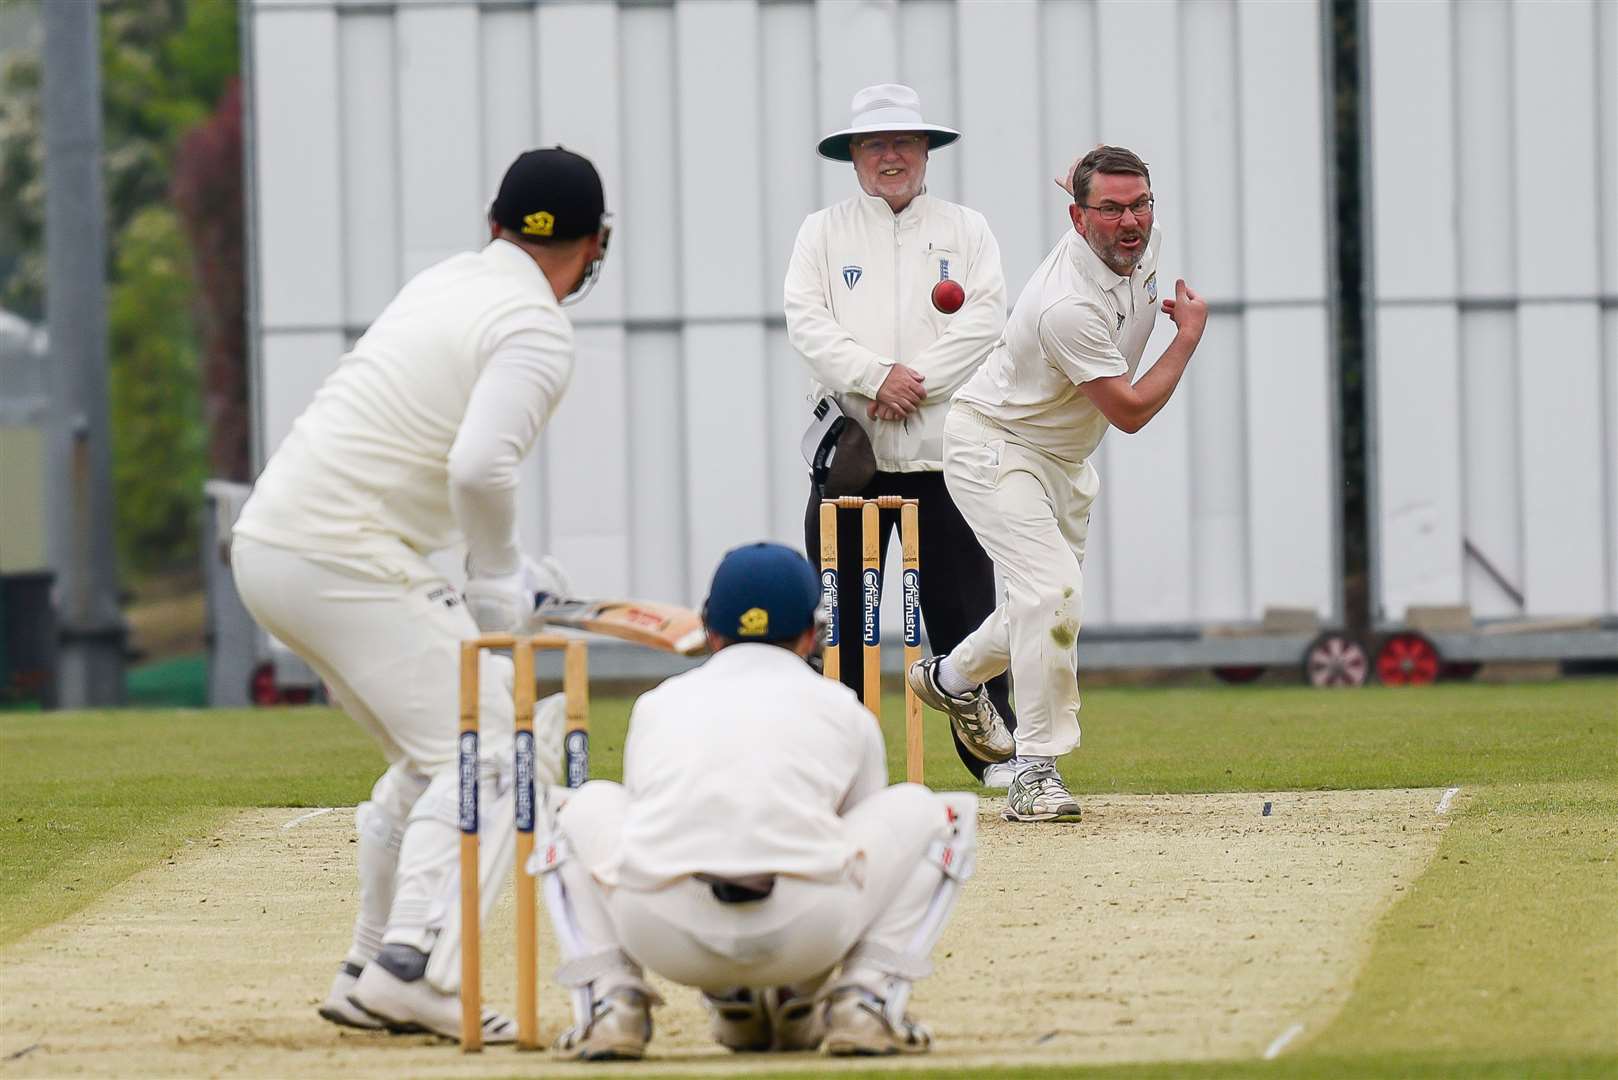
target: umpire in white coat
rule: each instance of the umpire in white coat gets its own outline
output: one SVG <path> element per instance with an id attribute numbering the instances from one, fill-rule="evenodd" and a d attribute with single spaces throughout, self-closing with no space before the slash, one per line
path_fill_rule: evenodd
<path id="1" fill-rule="evenodd" d="M 997 243 L 981 213 L 925 193 L 928 152 L 955 142 L 960 133 L 923 120 L 918 94 L 908 86 L 885 84 L 864 88 L 853 97 L 851 126 L 822 138 L 817 149 L 824 159 L 852 162 L 863 193 L 808 216 L 798 233 L 783 289 L 788 337 L 807 365 L 814 381 L 813 400 L 828 396 L 868 433 L 876 464 L 876 474 L 859 490 L 824 491 L 812 481 L 805 526 L 807 551 L 818 555 L 819 502 L 823 495 L 898 496 L 919 499 L 921 607 L 931 647 L 942 655 L 978 626 L 996 605 L 992 562 L 953 503 L 942 477 L 942 426 L 953 394 L 966 382 L 1001 335 L 1005 322 L 1005 288 Z M 950 715 L 959 756 L 973 775 L 1013 754 L 1006 678 L 1002 675 L 981 688 L 950 698 L 927 686 L 926 701 Z M 861 552 L 859 515 L 839 514 L 839 608 L 845 625 L 855 625 L 861 602 Z M 936 284 L 946 278 L 962 285 L 965 300 L 953 314 L 938 309 L 931 298 Z M 897 523 L 898 511 L 882 511 L 882 554 Z M 843 682 L 859 691 L 862 667 L 850 663 L 843 668 Z"/>
<path id="2" fill-rule="evenodd" d="M 576 1023 L 557 1044 L 566 1056 L 593 1060 L 641 1057 L 651 1034 L 650 1006 L 658 1000 L 643 980 L 643 968 L 703 991 L 718 1042 L 736 1051 L 823 1049 L 831 1054 L 886 1054 L 927 1050 L 929 1035 L 905 1014 L 911 982 L 930 971 L 930 956 L 974 859 L 977 798 L 967 793 L 936 794 L 915 783 L 888 787 L 881 731 L 850 691 L 816 674 L 805 662 L 817 644 L 818 576 L 801 555 L 779 544 L 752 544 L 729 552 L 715 574 L 703 612 L 713 658 L 639 698 L 632 713 L 624 754 L 624 783 L 594 781 L 571 793 L 563 790 L 552 839 L 534 858 L 564 957 L 557 977 L 573 991 Z"/>
<path id="3" fill-rule="evenodd" d="M 317 670 L 342 708 L 375 738 L 389 766 L 357 811 L 359 892 L 352 944 L 318 1012 L 339 1025 L 459 1035 L 459 934 L 456 685 L 460 642 L 479 633 L 518 630 L 532 611 L 534 591 L 559 585 L 519 548 L 516 527 L 517 469 L 568 387 L 574 361 L 571 325 L 559 302 L 595 280 L 608 240 L 601 180 L 589 160 L 558 147 L 524 153 L 509 168 L 489 212 L 490 243 L 425 269 L 402 288 L 326 380 L 260 475 L 233 531 L 232 566 L 240 596 L 255 619 Z M 491 904 L 513 858 L 511 661 L 486 653 L 482 674 L 484 840 L 483 897 Z M 554 780 L 560 756 L 561 701 L 550 697 L 536 711 L 539 779 Z M 468 578 L 462 597 L 426 556 L 465 540 Z M 484 1017 L 484 1041 L 512 1041 L 510 1020 L 489 1010 Z"/>

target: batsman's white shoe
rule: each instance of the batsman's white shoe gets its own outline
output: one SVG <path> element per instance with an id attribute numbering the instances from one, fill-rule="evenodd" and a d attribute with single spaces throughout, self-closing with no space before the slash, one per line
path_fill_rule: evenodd
<path id="1" fill-rule="evenodd" d="M 981 686 L 964 695 L 958 696 L 945 692 L 937 681 L 937 669 L 941 658 L 934 656 L 920 659 L 909 667 L 906 674 L 908 684 L 923 702 L 947 715 L 957 736 L 970 752 L 985 762 L 994 763 L 1009 760 L 1015 754 L 1015 742 L 998 711 Z"/>
<path id="2" fill-rule="evenodd" d="M 652 1035 L 653 1027 L 650 1010 L 654 1004 L 662 1004 L 661 998 L 643 984 L 639 987 L 625 986 L 608 992 L 594 1002 L 591 1017 L 585 1025 L 569 1028 L 556 1040 L 555 1049 L 564 1058 L 587 1061 L 640 1060 Z"/>
<path id="3" fill-rule="evenodd" d="M 1017 772 L 1015 765 L 1011 761 L 986 765 L 981 780 L 982 785 L 987 788 L 1003 790 L 1008 789 Z"/>
<path id="4" fill-rule="evenodd" d="M 1081 818 L 1080 806 L 1068 790 L 1052 762 L 1043 762 L 1020 768 L 1007 791 L 1007 804 L 1002 816 L 1006 821 L 1029 822 L 1078 822 Z"/>
<path id="5" fill-rule="evenodd" d="M 710 1015 L 710 1029 L 715 1042 L 735 1052 L 762 1052 L 771 1049 L 772 1036 L 770 1019 L 766 1011 L 762 993 L 749 988 L 738 988 L 723 995 L 702 994 L 702 1000 Z"/>
<path id="6" fill-rule="evenodd" d="M 350 1003 L 377 1020 L 389 1031 L 398 1034 L 426 1032 L 459 1041 L 461 1009 L 459 994 L 439 992 L 423 977 L 426 955 L 408 946 L 386 944 L 377 958 L 365 967 L 347 998 Z M 515 1042 L 516 1029 L 513 1021 L 492 1009 L 485 1008 L 482 1013 L 483 1043 L 489 1045 Z"/>
<path id="7" fill-rule="evenodd" d="M 857 986 L 844 986 L 833 991 L 826 1012 L 826 1029 L 821 1048 L 830 1056 L 873 1056 L 926 1052 L 930 1047 L 930 1032 L 907 1015 L 896 1026 L 890 1023 L 884 1012 L 884 1001 L 870 990 Z"/>
<path id="8" fill-rule="evenodd" d="M 318 1008 L 318 1014 L 323 1018 L 337 1025 L 366 1030 L 381 1030 L 384 1024 L 348 1001 L 348 995 L 353 989 L 363 969 L 361 965 L 346 962 L 341 965 L 325 1000 Z"/>
<path id="9" fill-rule="evenodd" d="M 814 1050 L 821 1044 L 826 1032 L 826 1006 L 821 996 L 813 994 L 795 994 L 790 987 L 768 988 L 763 995 L 772 1035 L 771 1049 L 783 1052 Z"/>

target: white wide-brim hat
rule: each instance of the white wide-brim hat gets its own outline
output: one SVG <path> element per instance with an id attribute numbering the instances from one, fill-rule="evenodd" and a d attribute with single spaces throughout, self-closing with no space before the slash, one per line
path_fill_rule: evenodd
<path id="1" fill-rule="evenodd" d="M 921 132 L 927 135 L 930 149 L 948 145 L 960 138 L 960 133 L 953 129 L 925 122 L 922 118 L 919 96 L 911 87 L 898 84 L 881 84 L 862 89 L 855 94 L 851 102 L 852 121 L 849 127 L 825 136 L 818 144 L 818 154 L 827 159 L 848 162 L 852 160 L 850 142 L 855 135 L 878 132 Z"/>

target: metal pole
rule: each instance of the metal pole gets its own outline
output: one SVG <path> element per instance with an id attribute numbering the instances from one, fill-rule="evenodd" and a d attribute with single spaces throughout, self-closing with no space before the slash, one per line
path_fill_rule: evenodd
<path id="1" fill-rule="evenodd" d="M 43 106 L 45 137 L 47 307 L 54 414 L 53 553 L 58 572 L 58 607 L 61 632 L 58 704 L 68 708 L 114 705 L 123 701 L 125 626 L 119 608 L 110 463 L 105 282 L 105 210 L 101 172 L 102 137 L 97 5 L 92 3 L 46 3 L 41 7 L 44 27 Z"/>

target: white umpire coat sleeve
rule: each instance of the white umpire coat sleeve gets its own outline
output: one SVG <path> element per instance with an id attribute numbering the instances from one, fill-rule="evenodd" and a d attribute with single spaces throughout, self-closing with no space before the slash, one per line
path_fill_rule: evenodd
<path id="1" fill-rule="evenodd" d="M 826 265 L 822 216 L 810 215 L 799 229 L 784 286 L 784 310 L 790 342 L 806 361 L 818 383 L 838 394 L 856 393 L 873 399 L 889 372 L 892 362 L 860 344 L 833 316 L 827 301 L 828 284 L 821 269 Z"/>

